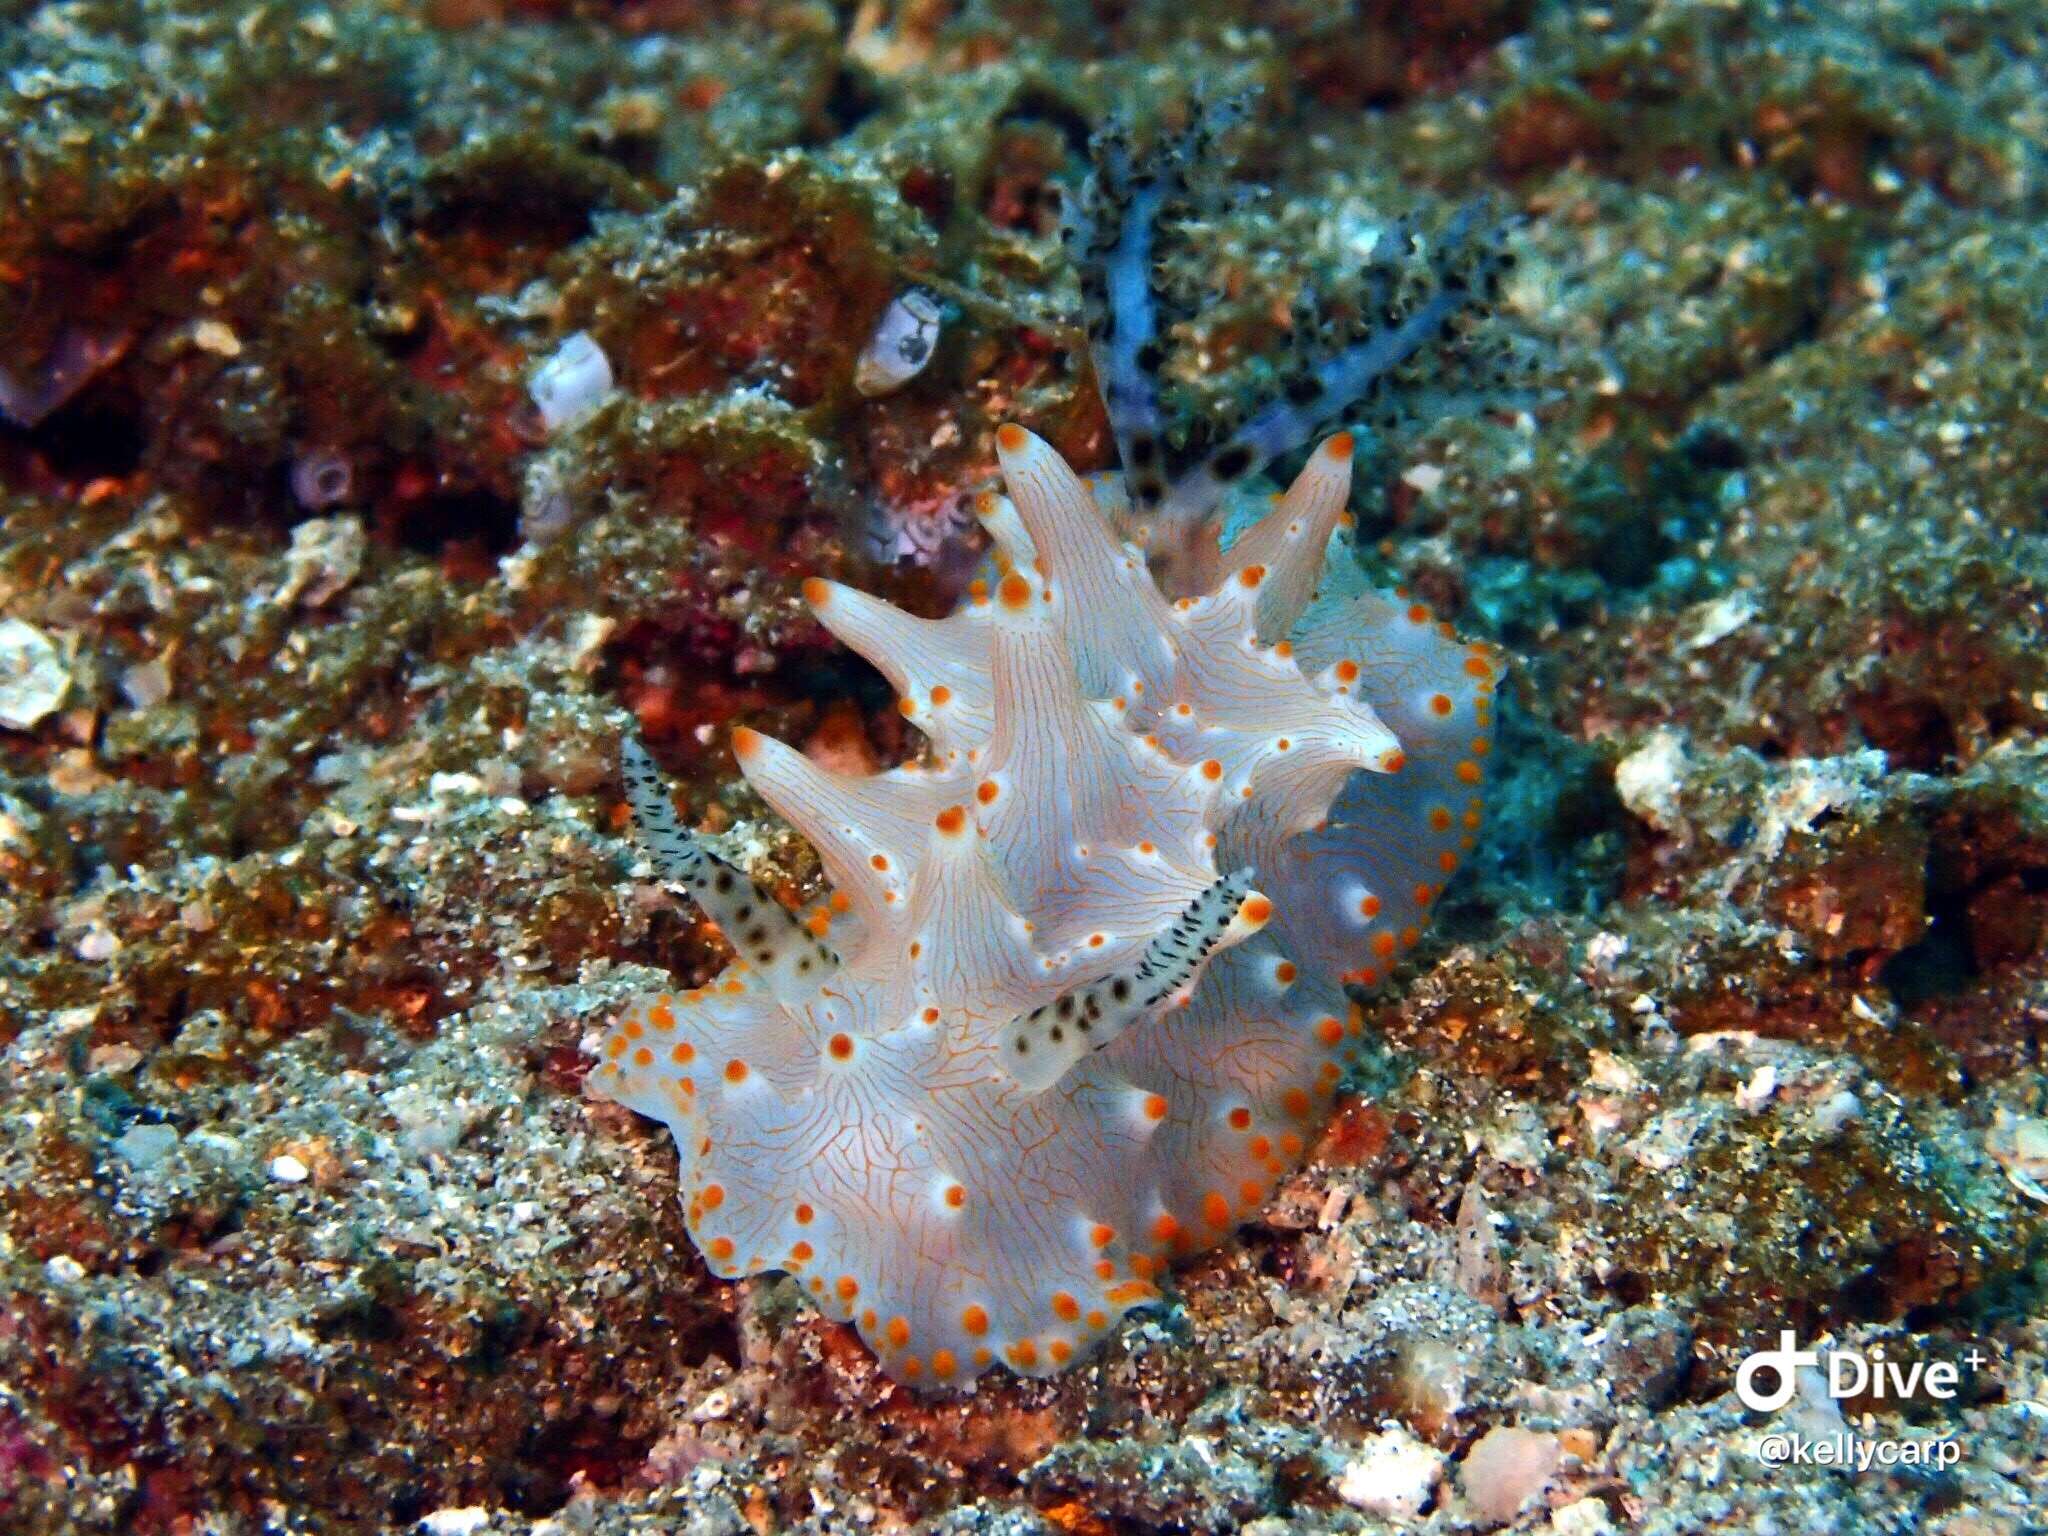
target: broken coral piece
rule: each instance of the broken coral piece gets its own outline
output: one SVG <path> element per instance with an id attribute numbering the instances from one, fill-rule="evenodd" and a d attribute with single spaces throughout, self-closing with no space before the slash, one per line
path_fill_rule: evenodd
<path id="1" fill-rule="evenodd" d="M 310 519 L 293 527 L 291 544 L 285 555 L 286 578 L 273 599 L 280 607 L 295 603 L 314 608 L 323 606 L 354 582 L 361 570 L 368 544 L 362 519 L 352 514 Z"/>
<path id="2" fill-rule="evenodd" d="M 1549 1486 L 1563 1457 L 1559 1435 L 1503 1425 L 1492 1428 L 1475 1443 L 1459 1469 L 1459 1483 L 1476 1516 L 1491 1525 L 1511 1521 Z"/>
<path id="3" fill-rule="evenodd" d="M 61 706 L 72 679 L 59 648 L 36 627 L 12 618 L 0 621 L 0 727 L 23 731 L 31 730 Z"/>

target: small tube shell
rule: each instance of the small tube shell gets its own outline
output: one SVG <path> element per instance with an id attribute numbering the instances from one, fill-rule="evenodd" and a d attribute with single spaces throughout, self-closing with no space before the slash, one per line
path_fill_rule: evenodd
<path id="1" fill-rule="evenodd" d="M 607 399 L 614 389 L 614 378 L 608 358 L 595 340 L 585 331 L 570 336 L 535 372 L 528 388 L 548 432 L 555 433 L 585 418 Z"/>
<path id="2" fill-rule="evenodd" d="M 925 368 L 936 347 L 942 324 L 942 309 L 938 299 L 923 289 L 911 288 L 896 297 L 886 308 L 871 339 L 856 362 L 854 381 L 857 391 L 865 397 L 878 397 L 898 391 Z"/>

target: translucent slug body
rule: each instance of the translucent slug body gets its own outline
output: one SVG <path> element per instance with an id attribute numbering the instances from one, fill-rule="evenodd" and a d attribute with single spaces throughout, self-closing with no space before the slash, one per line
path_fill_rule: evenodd
<path id="1" fill-rule="evenodd" d="M 754 731 L 733 736 L 742 773 L 817 849 L 834 892 L 808 919 L 789 912 L 678 826 L 651 762 L 629 747 L 628 782 L 641 832 L 664 877 L 686 884 L 733 943 L 738 958 L 709 988 L 637 998 L 608 1035 L 594 1086 L 674 1131 L 690 1233 L 717 1275 L 790 1272 L 827 1316 L 853 1322 L 893 1379 L 920 1387 L 964 1385 L 997 1360 L 1028 1376 L 1054 1373 L 1099 1345 L 1126 1311 L 1154 1301 L 1163 1264 L 1219 1241 L 1260 1208 L 1325 1118 L 1359 1019 L 1343 985 L 1381 982 L 1471 842 L 1497 662 L 1406 602 L 1369 594 L 1304 618 L 1349 493 L 1351 438 L 1330 438 L 1271 511 L 1224 552 L 1213 591 L 1171 601 L 1060 455 L 1017 426 L 998 434 L 1007 496 L 982 500 L 1006 575 L 943 621 L 923 621 L 849 588 L 816 580 L 805 591 L 821 621 L 888 675 L 930 746 L 929 763 L 864 778 L 838 776 Z"/>

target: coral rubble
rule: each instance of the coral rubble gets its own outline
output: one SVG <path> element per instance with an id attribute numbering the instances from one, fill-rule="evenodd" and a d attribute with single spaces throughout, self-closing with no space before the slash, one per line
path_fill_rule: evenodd
<path id="1" fill-rule="evenodd" d="M 702 0 L 0 0 L 0 1357 L 0 1526 L 25 1536 L 911 1530 L 968 1533 L 1920 1530 L 1954 1536 L 2035 1529 L 2048 1491 L 2037 1417 L 2048 1356 L 2048 759 L 2048 445 L 2043 412 L 2048 56 L 2022 3 L 1237 5 L 747 4 Z M 1192 1259 L 1067 1374 L 918 1397 L 780 1276 L 714 1282 L 691 1243 L 667 1136 L 590 1091 L 588 1050 L 638 996 L 716 976 L 729 955 L 701 913 L 636 870 L 615 744 L 629 722 L 680 787 L 680 819 L 785 906 L 818 900 L 819 857 L 729 765 L 735 729 L 771 734 L 839 775 L 888 773 L 916 754 L 895 690 L 816 620 L 801 584 L 817 574 L 934 619 L 958 605 L 988 552 L 974 508 L 1015 420 L 1084 472 L 1112 468 L 1153 400 L 1171 469 L 1244 470 L 1180 422 L 1249 422 L 1374 318 L 1390 254 L 1424 263 L 1466 207 L 1514 233 L 1496 301 L 1526 352 L 1472 335 L 1470 409 L 1362 415 L 1347 580 L 1395 587 L 1515 658 L 1491 737 L 1488 820 L 1391 987 L 1369 993 L 1329 1126 L 1234 1236 Z M 1086 268 L 1090 130 L 1114 119 L 1161 145 L 1230 100 L 1248 103 L 1159 232 L 1158 357 L 1092 370 Z M 1739 1362 L 1789 1328 L 1834 1350 L 1958 1368 L 1953 1399 L 1829 1398 L 1809 1374 L 1775 1420 L 1735 1395 Z M 1951 1468 L 1764 1466 L 1758 1437 L 1772 1425 L 1962 1447 Z M 877 392 L 872 347 L 913 292 L 936 319 Z M 1225 503 L 1234 530 L 1263 505 L 1256 477 Z M 1266 435 L 1284 484 L 1306 444 Z"/>

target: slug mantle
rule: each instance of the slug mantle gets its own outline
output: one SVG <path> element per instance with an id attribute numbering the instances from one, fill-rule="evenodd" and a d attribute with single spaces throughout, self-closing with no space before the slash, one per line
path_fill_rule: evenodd
<path id="1" fill-rule="evenodd" d="M 709 988 L 637 998 L 608 1035 L 593 1086 L 674 1132 L 690 1233 L 717 1275 L 789 1271 L 828 1317 L 853 1322 L 893 1379 L 923 1388 L 966 1384 L 999 1359 L 1023 1375 L 1054 1373 L 1098 1346 L 1125 1312 L 1157 1300 L 1161 1266 L 1224 1239 L 1298 1162 L 1325 1115 L 1361 1024 L 1344 987 L 1379 984 L 1471 844 L 1498 662 L 1405 600 L 1367 593 L 1302 624 L 1350 490 L 1351 437 L 1330 437 L 1267 514 L 1220 555 L 1221 577 L 1207 593 L 1170 600 L 1112 522 L 1111 482 L 1088 483 L 1031 433 L 1006 425 L 997 444 L 1008 496 L 981 499 L 1004 574 L 944 621 L 923 621 L 841 585 L 813 580 L 805 593 L 823 623 L 887 674 L 930 747 L 929 762 L 865 778 L 838 776 L 751 730 L 733 736 L 741 772 L 818 849 L 834 893 L 806 918 L 790 912 L 679 825 L 651 761 L 629 743 L 626 771 L 637 823 L 663 877 L 686 884 L 738 953 Z"/>

